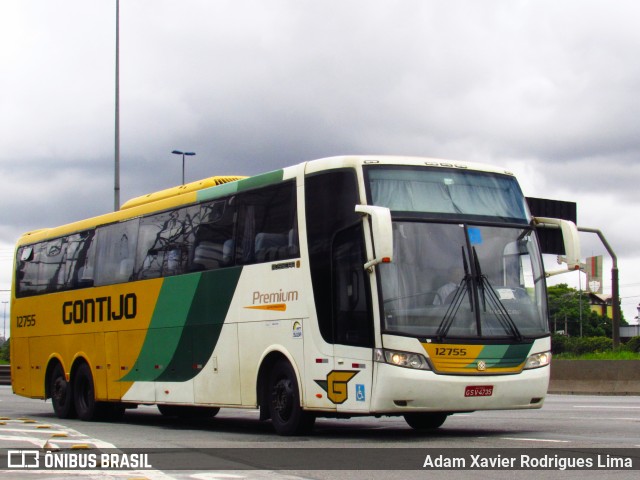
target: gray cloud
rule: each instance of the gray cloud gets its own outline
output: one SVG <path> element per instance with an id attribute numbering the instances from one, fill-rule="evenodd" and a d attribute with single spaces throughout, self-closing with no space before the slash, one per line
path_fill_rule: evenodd
<path id="1" fill-rule="evenodd" d="M 198 153 L 187 161 L 187 181 L 217 174 L 253 174 L 313 158 L 346 153 L 376 153 L 422 155 L 495 163 L 515 170 L 529 195 L 579 201 L 580 220 L 609 232 L 620 256 L 630 264 L 640 259 L 635 218 L 639 202 L 635 184 L 640 168 L 640 139 L 636 127 L 640 109 L 639 33 L 636 24 L 640 11 L 638 2 L 471 0 L 435 1 L 415 0 L 351 1 L 269 0 L 206 1 L 141 0 L 121 3 L 121 118 L 122 200 L 180 183 L 181 159 L 169 153 L 176 148 Z M 114 94 L 114 2 L 24 0 L 0 5 L 0 148 L 0 241 L 11 244 L 20 231 L 64 223 L 111 210 L 113 202 Z"/>

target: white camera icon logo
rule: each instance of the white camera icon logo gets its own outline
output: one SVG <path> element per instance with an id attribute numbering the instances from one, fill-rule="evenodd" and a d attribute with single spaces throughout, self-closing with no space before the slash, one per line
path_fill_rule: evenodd
<path id="1" fill-rule="evenodd" d="M 7 468 L 21 469 L 39 468 L 40 464 L 40 452 L 37 450 L 8 450 L 7 454 L 8 456 Z"/>

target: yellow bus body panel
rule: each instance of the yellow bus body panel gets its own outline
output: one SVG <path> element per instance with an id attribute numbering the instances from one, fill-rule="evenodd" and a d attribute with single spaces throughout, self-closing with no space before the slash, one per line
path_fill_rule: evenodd
<path id="1" fill-rule="evenodd" d="M 16 299 L 13 306 L 12 319 L 29 318 L 30 322 L 22 327 L 12 324 L 12 360 L 14 376 L 13 381 L 14 391 L 22 395 L 38 398 L 45 398 L 45 375 L 50 360 L 55 357 L 61 362 L 65 372 L 69 374 L 75 360 L 81 357 L 87 361 L 95 375 L 94 381 L 97 400 L 120 399 L 133 382 L 119 382 L 120 378 L 126 375 L 136 362 L 149 327 L 163 279 L 150 280 Z M 121 307 L 132 309 L 131 301 L 135 297 L 135 316 L 122 314 Z"/>

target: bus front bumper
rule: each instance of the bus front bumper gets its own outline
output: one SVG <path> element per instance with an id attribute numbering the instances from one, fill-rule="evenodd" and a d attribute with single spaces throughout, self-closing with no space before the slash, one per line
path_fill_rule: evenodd
<path id="1" fill-rule="evenodd" d="M 548 388 L 550 371 L 549 366 L 523 371 L 519 374 L 503 375 L 439 375 L 431 371 L 408 369 L 378 362 L 375 377 L 374 394 L 371 401 L 371 410 L 373 414 L 391 414 L 395 415 L 416 412 L 463 412 L 480 410 L 529 409 L 541 408 Z"/>

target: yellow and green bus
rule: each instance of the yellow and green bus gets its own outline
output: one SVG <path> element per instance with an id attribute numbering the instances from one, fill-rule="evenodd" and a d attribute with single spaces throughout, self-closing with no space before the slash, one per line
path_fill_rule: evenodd
<path id="1" fill-rule="evenodd" d="M 252 177 L 214 177 L 130 200 L 118 211 L 63 226 L 29 232 L 17 241 L 11 312 L 11 361 L 13 392 L 29 398 L 50 399 L 59 418 L 115 418 L 140 404 L 156 404 L 162 414 L 177 416 L 215 415 L 220 408 L 259 408 L 261 421 L 270 419 L 278 435 L 308 433 L 317 417 L 403 416 L 413 429 L 438 428 L 451 413 L 492 409 L 529 409 L 542 407 L 549 380 L 550 342 L 544 267 L 537 237 L 537 226 L 513 174 L 487 165 L 415 157 L 344 156 L 317 160 Z M 575 226 L 571 222 L 542 219 L 562 229 L 571 265 L 578 251 Z"/>

